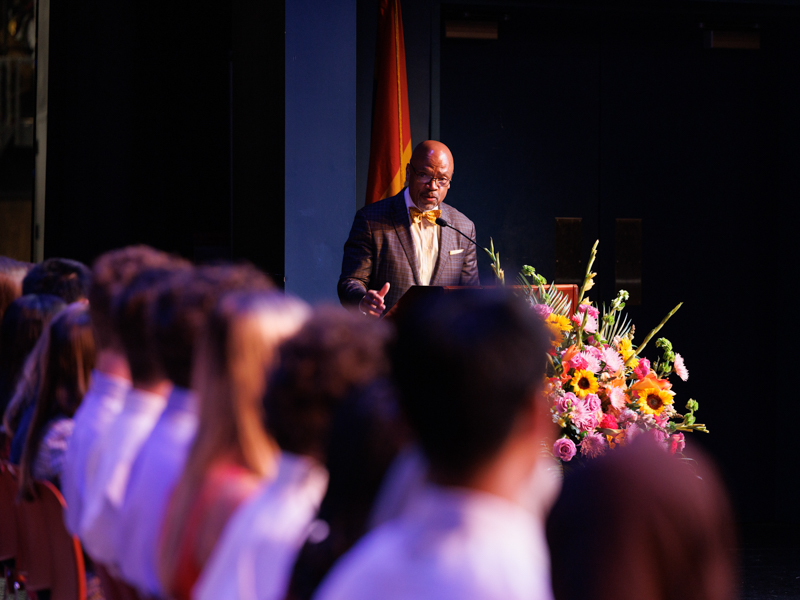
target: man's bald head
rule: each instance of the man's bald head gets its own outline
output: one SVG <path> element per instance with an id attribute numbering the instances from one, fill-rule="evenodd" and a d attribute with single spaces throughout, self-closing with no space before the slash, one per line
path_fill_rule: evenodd
<path id="1" fill-rule="evenodd" d="M 409 193 L 413 202 L 422 210 L 430 210 L 436 208 L 444 199 L 449 188 L 449 181 L 452 177 L 454 167 L 452 154 L 447 146 L 440 142 L 433 140 L 426 140 L 417 145 L 414 150 L 407 168 L 406 177 Z M 446 180 L 447 184 L 442 184 L 441 180 Z M 427 182 L 419 181 L 428 178 Z"/>
<path id="2" fill-rule="evenodd" d="M 416 164 L 423 162 L 430 156 L 437 155 L 441 155 L 442 160 L 446 160 L 450 167 L 450 176 L 452 176 L 453 162 L 453 157 L 448 147 L 444 144 L 438 141 L 432 140 L 426 140 L 418 144 L 414 149 L 412 153 L 411 159 Z"/>

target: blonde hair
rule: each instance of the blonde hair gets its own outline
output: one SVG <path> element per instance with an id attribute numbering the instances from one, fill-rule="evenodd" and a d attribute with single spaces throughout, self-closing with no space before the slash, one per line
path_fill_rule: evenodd
<path id="1" fill-rule="evenodd" d="M 212 464 L 221 458 L 233 461 L 259 477 L 275 475 L 277 459 L 276 446 L 264 428 L 262 400 L 279 344 L 298 330 L 311 313 L 306 303 L 278 292 L 234 292 L 223 296 L 210 316 L 195 350 L 192 385 L 198 396 L 200 405 L 199 425 L 183 474 L 174 492 L 162 534 L 159 565 L 159 574 L 165 590 L 171 590 L 188 515 Z"/>

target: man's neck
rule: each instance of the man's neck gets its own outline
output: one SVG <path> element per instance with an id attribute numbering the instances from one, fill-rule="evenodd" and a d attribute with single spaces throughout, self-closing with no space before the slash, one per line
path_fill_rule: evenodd
<path id="1" fill-rule="evenodd" d="M 96 370 L 107 375 L 116 377 L 127 381 L 131 381 L 131 376 L 129 367 L 126 359 L 123 354 L 111 349 L 100 349 L 97 354 L 95 364 Z"/>
<path id="2" fill-rule="evenodd" d="M 431 472 L 430 478 L 432 482 L 441 485 L 473 489 L 498 496 L 518 504 L 522 504 L 527 485 L 535 466 L 537 458 L 536 453 L 531 451 L 531 445 L 535 448 L 536 444 L 529 441 L 515 440 L 508 442 L 494 457 L 482 464 L 471 473 L 462 477 L 450 477 L 439 473 Z"/>
<path id="3" fill-rule="evenodd" d="M 133 380 L 132 385 L 133 389 L 161 396 L 167 397 L 172 387 L 172 382 L 168 379 L 154 379 L 156 380 L 146 381 Z"/>

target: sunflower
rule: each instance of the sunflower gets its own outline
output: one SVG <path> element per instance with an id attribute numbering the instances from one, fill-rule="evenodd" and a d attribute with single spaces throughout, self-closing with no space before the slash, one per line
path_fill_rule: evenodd
<path id="1" fill-rule="evenodd" d="M 667 390 L 659 389 L 655 387 L 642 389 L 638 393 L 638 405 L 641 411 L 646 414 L 658 415 L 668 406 L 673 404 L 673 393 Z"/>
<path id="2" fill-rule="evenodd" d="M 565 338 L 563 332 L 568 331 L 572 328 L 571 322 L 565 316 L 554 313 L 551 313 L 544 321 L 550 332 L 553 346 L 558 347 L 562 344 Z"/>
<path id="3" fill-rule="evenodd" d="M 589 394 L 596 394 L 599 388 L 598 382 L 595 376 L 591 371 L 585 369 L 576 370 L 571 382 L 574 393 L 581 398 L 585 398 Z"/>

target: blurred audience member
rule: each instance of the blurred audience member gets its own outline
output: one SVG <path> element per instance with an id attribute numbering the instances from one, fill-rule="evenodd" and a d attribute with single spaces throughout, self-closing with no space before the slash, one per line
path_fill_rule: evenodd
<path id="1" fill-rule="evenodd" d="M 32 294 L 17 299 L 8 306 L 0 327 L 0 408 L 4 414 L 14 394 L 27 359 L 50 319 L 66 305 L 60 298 L 44 294 L 40 295 Z M 6 431 L 10 436 L 17 429 L 24 410 L 33 404 L 34 398 L 20 391 L 15 406 L 4 419 Z M 35 381 L 26 381 L 26 385 L 36 385 Z"/>
<path id="2" fill-rule="evenodd" d="M 157 356 L 152 333 L 152 305 L 161 284 L 176 276 L 178 271 L 189 269 L 189 263 L 176 257 L 171 264 L 145 270 L 135 277 L 120 295 L 113 309 L 113 317 L 131 373 L 132 386 L 126 395 L 121 409 L 99 442 L 93 447 L 88 459 L 90 466 L 86 473 L 86 492 L 80 527 L 80 537 L 87 552 L 94 561 L 108 565 L 115 564 L 117 543 L 115 535 L 119 512 L 125 495 L 131 466 L 142 444 L 150 433 L 166 405 L 166 399 L 172 387 Z M 97 461 L 95 470 L 91 467 L 93 459 Z"/>
<path id="3" fill-rule="evenodd" d="M 0 322 L 2 320 L 4 313 L 8 306 L 22 294 L 22 280 L 27 272 L 33 266 L 29 263 L 24 263 L 4 256 L 0 256 Z"/>
<path id="4" fill-rule="evenodd" d="M 132 246 L 111 251 L 100 256 L 93 265 L 91 286 L 89 292 L 89 306 L 97 351 L 96 365 L 92 375 L 90 387 L 74 419 L 73 433 L 68 446 L 62 478 L 62 489 L 67 505 L 65 516 L 67 528 L 73 535 L 79 535 L 83 512 L 87 478 L 93 479 L 97 461 L 89 462 L 89 456 L 94 456 L 93 449 L 103 437 L 113 420 L 121 411 L 124 399 L 130 387 L 130 371 L 118 330 L 114 322 L 112 308 L 119 296 L 135 277 L 146 269 L 170 265 L 174 259 L 169 255 L 146 246 Z"/>
<path id="5" fill-rule="evenodd" d="M 643 435 L 629 447 L 619 449 L 589 463 L 566 478 L 562 492 L 548 520 L 547 534 L 551 552 L 553 589 L 556 600 L 730 600 L 736 597 L 734 548 L 736 544 L 731 510 L 717 474 L 707 461 L 699 457 L 697 462 L 689 465 L 667 452 Z"/>
<path id="6" fill-rule="evenodd" d="M 84 305 L 72 304 L 55 316 L 41 337 L 41 378 L 32 421 L 27 433 L 20 467 L 20 498 L 30 499 L 34 496 L 33 480 L 48 480 L 59 486 L 66 446 L 72 431 L 72 418 L 88 387 L 91 372 L 95 359 L 95 346 L 88 311 Z"/>
<path id="7" fill-rule="evenodd" d="M 171 498 L 164 523 L 158 560 L 160 580 L 167 596 L 179 600 L 188 600 L 195 583 L 231 514 L 256 491 L 265 478 L 274 478 L 277 472 L 278 449 L 264 428 L 261 402 L 266 386 L 266 374 L 273 365 L 278 344 L 295 333 L 307 318 L 309 310 L 305 304 L 278 292 L 233 292 L 223 297 L 209 318 L 204 333 L 199 340 L 192 381 L 200 402 L 200 418 L 197 432 L 186 462 L 186 467 Z"/>
<path id="8" fill-rule="evenodd" d="M 393 366 L 405 413 L 429 465 L 429 484 L 411 500 L 410 506 L 401 516 L 374 529 L 337 562 L 314 596 L 323 600 L 372 598 L 551 599 L 548 558 L 542 522 L 522 506 L 526 485 L 540 457 L 540 443 L 552 425 L 542 394 L 547 344 L 542 327 L 528 306 L 511 296 L 483 292 L 446 295 L 407 314 L 398 325 L 398 338 L 393 351 Z"/>
<path id="9" fill-rule="evenodd" d="M 166 597 L 157 578 L 156 557 L 159 537 L 168 500 L 183 469 L 187 453 L 197 428 L 199 411 L 196 394 L 190 390 L 192 360 L 199 331 L 205 326 L 208 316 L 221 295 L 233 290 L 268 290 L 273 288 L 271 281 L 253 266 L 208 266 L 181 273 L 170 279 L 161 287 L 153 305 L 152 319 L 156 352 L 167 377 L 173 384 L 165 409 L 134 461 L 116 532 L 118 568 L 123 579 L 136 587 L 145 596 Z"/>
<path id="10" fill-rule="evenodd" d="M 22 291 L 23 295 L 32 294 L 50 294 L 58 296 L 68 303 L 87 300 L 91 281 L 91 272 L 87 266 L 78 261 L 61 258 L 49 258 L 42 262 L 34 265 L 28 272 L 22 282 Z"/>
<path id="11" fill-rule="evenodd" d="M 195 600 L 213 600 L 223 588 L 227 597 L 242 599 L 281 600 L 285 596 L 294 561 L 309 532 L 309 527 L 318 510 L 328 483 L 327 463 L 332 439 L 338 438 L 334 429 L 346 427 L 346 436 L 339 432 L 338 439 L 349 443 L 375 433 L 364 418 L 353 420 L 354 413 L 371 413 L 379 400 L 371 395 L 363 397 L 367 388 L 376 378 L 388 376 L 388 361 L 385 354 L 386 330 L 381 323 L 366 321 L 336 307 L 320 309 L 298 333 L 281 346 L 279 364 L 265 396 L 266 425 L 281 449 L 277 478 L 265 484 L 253 500 L 242 506 L 230 520 L 193 593 Z M 357 471 L 362 478 L 343 482 L 350 505 L 357 510 L 361 489 L 371 473 L 360 468 L 366 460 L 375 461 L 377 452 L 353 455 L 348 468 Z M 386 445 L 390 441 L 383 435 L 379 441 Z"/>

